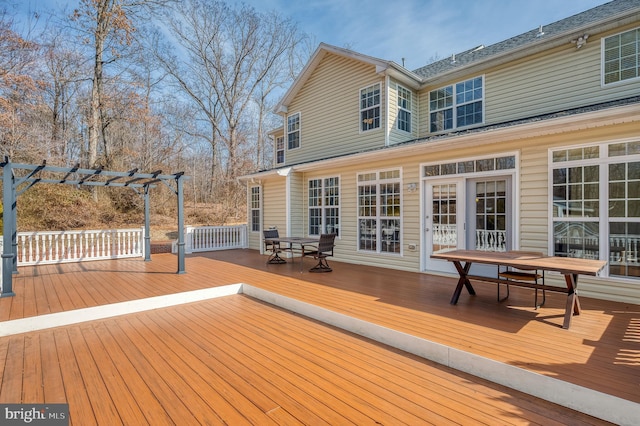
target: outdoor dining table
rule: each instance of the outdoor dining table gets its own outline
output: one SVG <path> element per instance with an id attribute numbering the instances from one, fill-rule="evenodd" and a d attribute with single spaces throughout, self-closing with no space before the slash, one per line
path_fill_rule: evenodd
<path id="1" fill-rule="evenodd" d="M 283 244 L 287 244 L 287 247 L 281 247 L 281 251 L 289 251 L 293 254 L 294 250 L 294 246 L 299 246 L 300 253 L 304 257 L 305 250 L 305 246 L 313 245 L 317 245 L 319 241 L 319 238 L 307 237 L 300 237 L 291 236 L 287 237 L 266 238 L 265 241 L 272 244 L 276 243 Z M 286 263 L 286 260 L 279 256 L 279 252 L 275 250 L 268 262 L 277 264 Z"/>
<path id="2" fill-rule="evenodd" d="M 460 276 L 450 302 L 453 306 L 457 303 L 464 286 L 471 295 L 476 295 L 470 279 L 518 286 L 543 289 L 547 291 L 566 293 L 567 297 L 563 326 L 564 330 L 570 328 L 572 316 L 580 314 L 581 308 L 577 293 L 578 275 L 598 276 L 606 265 L 606 261 L 587 259 L 540 255 L 532 253 L 520 252 L 492 252 L 476 250 L 455 250 L 451 251 L 431 254 L 431 258 L 446 260 L 452 262 Z M 468 274 L 473 263 L 493 265 L 529 270 L 553 271 L 561 274 L 565 277 L 566 288 L 539 284 L 521 282 L 493 277 L 474 275 Z"/>

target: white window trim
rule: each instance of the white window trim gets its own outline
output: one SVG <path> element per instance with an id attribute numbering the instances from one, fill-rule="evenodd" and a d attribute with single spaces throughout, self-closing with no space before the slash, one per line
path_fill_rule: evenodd
<path id="1" fill-rule="evenodd" d="M 383 120 L 383 115 L 382 100 L 383 94 L 382 85 L 381 81 L 376 83 L 372 83 L 360 88 L 358 92 L 358 123 L 359 133 L 366 133 L 378 131 L 382 131 L 384 125 Z M 362 121 L 361 116 L 363 111 L 366 111 L 361 108 L 361 101 L 362 91 L 369 88 L 374 86 L 378 86 L 380 99 L 378 106 L 379 110 L 379 117 L 380 123 L 378 127 L 370 129 L 363 130 L 362 125 Z M 371 109 L 376 107 L 370 107 L 365 110 Z"/>
<path id="2" fill-rule="evenodd" d="M 615 87 L 621 85 L 633 83 L 637 83 L 640 79 L 640 75 L 636 77 L 628 79 L 618 81 L 610 83 L 605 83 L 605 43 L 606 39 L 631 31 L 635 30 L 639 30 L 640 28 L 636 27 L 637 28 L 628 29 L 624 31 L 601 38 L 601 58 L 600 62 L 601 68 L 600 76 L 602 88 L 608 88 Z"/>
<path id="3" fill-rule="evenodd" d="M 338 175 L 315 177 L 309 177 L 306 181 L 306 191 L 307 195 L 306 197 L 307 211 L 306 222 L 307 220 L 306 231 L 308 235 L 320 235 L 318 234 L 311 234 L 308 232 L 310 227 L 309 220 L 309 211 L 313 208 L 320 208 L 321 212 L 322 225 L 323 229 L 326 225 L 325 220 L 325 208 L 338 208 L 338 233 L 337 238 L 340 239 L 342 235 L 342 207 L 341 209 L 342 201 L 342 177 L 338 173 Z M 313 207 L 309 206 L 309 181 L 314 180 L 322 180 L 322 190 L 321 199 L 323 199 L 324 191 L 324 179 L 337 178 L 338 180 L 338 206 L 328 206 L 322 205 Z"/>
<path id="4" fill-rule="evenodd" d="M 486 120 L 486 82 L 485 73 L 477 76 L 454 82 L 448 85 L 438 87 L 428 91 L 427 96 L 428 114 L 427 119 L 429 134 L 443 134 L 465 129 L 471 128 L 484 125 Z M 462 83 L 466 81 L 475 79 L 476 78 L 482 78 L 482 121 L 474 124 L 463 126 L 457 126 L 457 119 L 456 108 L 462 104 L 456 104 L 456 93 L 455 88 L 456 84 Z M 433 132 L 431 130 L 431 113 L 433 112 L 430 108 L 430 92 L 444 88 L 452 85 L 453 91 L 453 103 L 451 107 L 453 114 L 452 118 L 453 122 L 452 128 Z M 450 108 L 443 108 L 436 111 L 443 111 Z"/>
<path id="5" fill-rule="evenodd" d="M 404 249 L 403 244 L 404 212 L 403 169 L 402 167 L 392 167 L 390 168 L 378 169 L 366 171 L 361 171 L 357 172 L 355 177 L 356 185 L 356 251 L 365 254 L 402 257 Z M 398 182 L 400 186 L 400 216 L 397 217 L 400 221 L 400 242 L 400 249 L 399 253 L 381 251 L 382 244 L 380 222 L 384 218 L 388 217 L 380 215 L 380 194 L 378 190 L 376 193 L 376 209 L 377 213 L 376 217 L 376 250 L 366 250 L 360 248 L 359 235 L 360 237 L 359 224 L 360 220 L 365 217 L 359 215 L 359 193 L 358 189 L 361 185 L 358 179 L 358 175 L 371 174 L 375 173 L 377 177 L 376 180 L 367 181 L 361 184 L 366 185 L 374 183 L 379 190 L 379 183 L 386 183 L 394 181 Z M 399 171 L 399 178 L 396 180 L 379 178 L 380 173 L 388 172 L 389 171 Z"/>
<path id="6" fill-rule="evenodd" d="M 276 166 L 278 166 L 286 164 L 286 159 L 287 143 L 285 135 L 281 135 L 283 136 L 276 136 L 275 139 L 275 150 L 274 161 Z M 278 139 L 282 138 L 283 147 L 282 148 L 283 160 L 282 162 L 278 162 L 278 152 L 281 150 L 278 150 Z"/>
<path id="7" fill-rule="evenodd" d="M 285 121 L 285 151 L 295 150 L 301 148 L 302 144 L 302 140 L 301 136 L 302 132 L 302 125 L 301 112 L 295 112 L 297 113 L 288 114 Z M 298 115 L 298 146 L 293 148 L 289 148 L 289 134 L 293 132 L 289 132 L 289 125 L 288 127 L 290 117 Z"/>
<path id="8" fill-rule="evenodd" d="M 400 123 L 398 119 L 397 120 L 396 130 L 410 135 L 413 131 L 413 101 L 414 93 L 410 89 L 403 86 L 397 83 L 396 88 L 396 92 L 397 100 L 396 102 L 398 111 L 396 116 L 399 117 L 401 110 L 407 111 L 410 115 L 409 126 L 409 130 L 400 129 L 399 126 Z M 407 91 L 411 97 L 408 99 L 409 109 L 404 108 L 399 105 L 400 95 L 400 89 Z"/>
<path id="9" fill-rule="evenodd" d="M 498 152 L 491 155 L 487 155 L 457 158 L 432 162 L 427 162 L 419 164 L 419 174 L 421 181 L 421 197 L 423 196 L 424 188 L 427 182 L 435 182 L 441 180 L 447 181 L 452 180 L 461 180 L 462 183 L 461 188 L 460 199 L 466 200 L 466 186 L 467 180 L 495 176 L 510 176 L 512 183 L 512 196 L 511 205 L 513 230 L 512 235 L 511 246 L 515 250 L 520 249 L 520 151 L 508 151 L 506 152 Z M 424 176 L 424 167 L 427 166 L 457 162 L 473 161 L 492 158 L 510 157 L 515 156 L 515 167 L 512 169 L 506 169 L 487 171 L 477 171 L 466 173 L 458 173 L 445 175 L 431 176 Z M 425 229 L 428 225 L 424 210 L 424 200 L 421 198 L 421 218 L 420 229 Z M 425 247 L 425 232 L 420 232 L 420 247 Z M 425 265 L 420 265 L 423 270 Z M 422 255 L 421 262 L 424 262 Z"/>
<path id="10" fill-rule="evenodd" d="M 251 223 L 250 228 L 250 232 L 256 233 L 260 233 L 264 227 L 263 220 L 263 189 L 261 185 L 251 185 L 249 191 L 249 210 Z M 260 222 L 259 225 L 258 230 L 253 229 L 253 211 L 257 211 Z M 254 187 L 258 189 L 258 197 L 259 195 L 258 203 L 258 207 L 256 208 L 253 207 L 253 191 Z"/>
<path id="11" fill-rule="evenodd" d="M 600 209 L 597 222 L 602 224 L 606 218 L 606 225 L 610 223 L 610 218 L 607 212 L 609 196 L 608 178 L 608 164 L 619 163 L 623 159 L 627 162 L 640 161 L 640 154 L 612 157 L 608 157 L 608 146 L 612 144 L 632 142 L 638 142 L 638 137 L 630 138 L 616 139 L 587 144 L 571 145 L 554 147 L 548 150 L 548 228 L 547 232 L 548 240 L 548 253 L 552 254 L 555 250 L 553 238 L 553 225 L 554 219 L 560 219 L 567 222 L 585 222 L 584 217 L 553 218 L 553 170 L 564 164 L 568 167 L 575 165 L 585 166 L 594 165 L 599 165 L 599 178 L 600 184 L 599 193 Z M 592 146 L 600 146 L 599 158 L 594 159 L 553 162 L 553 152 L 568 149 L 591 147 Z M 608 246 L 609 238 L 608 226 L 599 225 L 600 257 L 609 252 Z M 614 279 L 637 284 L 640 278 L 631 278 L 615 275 Z M 605 268 L 601 274 L 601 278 L 610 278 L 609 269 Z M 606 251 L 601 249 L 607 247 Z"/>

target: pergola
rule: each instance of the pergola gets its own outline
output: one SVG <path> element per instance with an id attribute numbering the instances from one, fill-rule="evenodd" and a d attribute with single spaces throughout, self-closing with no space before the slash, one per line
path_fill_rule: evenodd
<path id="1" fill-rule="evenodd" d="M 3 186 L 3 240 L 2 263 L 2 287 L 0 297 L 7 297 L 16 295 L 12 289 L 12 275 L 17 272 L 17 197 L 37 183 L 64 184 L 78 186 L 111 187 L 127 187 L 132 189 L 144 198 L 145 237 L 144 241 L 145 261 L 150 261 L 150 189 L 155 187 L 157 183 L 163 183 L 177 195 L 178 244 L 178 274 L 185 273 L 185 262 L 183 181 L 188 178 L 181 172 L 166 175 L 160 170 L 149 173 L 139 173 L 137 169 L 126 172 L 106 171 L 101 168 L 93 169 L 80 168 L 78 163 L 72 167 L 59 167 L 46 165 L 46 161 L 39 165 L 11 163 L 7 156 L 1 163 Z"/>

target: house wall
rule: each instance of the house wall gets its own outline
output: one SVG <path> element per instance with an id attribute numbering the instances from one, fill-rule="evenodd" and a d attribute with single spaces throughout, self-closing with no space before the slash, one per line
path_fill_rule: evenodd
<path id="1" fill-rule="evenodd" d="M 637 24 L 602 34 L 591 34 L 586 45 L 578 50 L 569 40 L 561 46 L 506 63 L 482 69 L 456 72 L 456 78 L 426 87 L 413 95 L 411 135 L 397 130 L 397 80 L 376 74 L 374 66 L 352 58 L 328 52 L 315 67 L 288 107 L 289 114 L 301 112 L 301 148 L 285 152 L 287 164 L 293 164 L 293 170 L 287 178 L 274 174 L 264 179 L 264 227 L 276 225 L 283 233 L 307 236 L 308 227 L 308 179 L 340 176 L 340 236 L 336 241 L 335 256 L 339 261 L 421 272 L 426 250 L 422 245 L 425 208 L 424 180 L 421 176 L 421 164 L 456 161 L 465 158 L 500 156 L 515 153 L 518 163 L 514 178 L 514 222 L 515 248 L 547 252 L 553 249 L 550 232 L 549 179 L 549 149 L 640 137 L 638 122 L 628 123 L 626 118 L 616 117 L 617 125 L 607 121 L 578 125 L 583 130 L 576 130 L 567 113 L 562 120 L 522 123 L 505 130 L 497 128 L 478 132 L 463 132 L 439 142 L 439 138 L 427 139 L 396 149 L 395 145 L 411 140 L 433 136 L 429 131 L 428 93 L 432 90 L 482 75 L 484 79 L 484 126 L 538 116 L 635 96 L 640 93 L 640 78 L 605 86 L 601 84 L 601 41 L 603 37 L 636 28 Z M 400 253 L 375 253 L 358 250 L 357 173 L 401 168 L 402 221 Z M 580 277 L 581 295 L 640 304 L 640 280 Z M 359 118 L 359 90 L 375 83 L 381 83 L 381 128 L 361 133 Z M 564 286 L 562 275 L 549 274 L 547 283 Z M 362 153 L 390 145 L 375 158 L 373 152 L 351 156 L 345 154 Z M 419 191 L 407 191 L 408 183 L 417 183 Z M 576 114 L 575 121 L 580 121 L 585 114 Z M 555 122 L 563 123 L 562 130 L 557 130 Z M 320 161 L 336 157 L 334 161 Z"/>
<path id="2" fill-rule="evenodd" d="M 426 247 L 420 247 L 424 211 L 421 180 L 421 165 L 428 162 L 436 162 L 483 156 L 497 156 L 516 152 L 520 162 L 517 170 L 515 222 L 518 235 L 516 243 L 519 249 L 540 251 L 546 253 L 551 249 L 549 207 L 549 150 L 562 147 L 604 142 L 639 136 L 637 123 L 597 127 L 592 129 L 562 133 L 540 137 L 520 138 L 482 146 L 472 144 L 465 148 L 431 150 L 428 143 L 424 143 L 424 149 L 417 153 L 413 150 L 410 155 L 386 155 L 378 160 L 334 166 L 328 165 L 317 171 L 300 172 L 296 174 L 293 199 L 297 200 L 292 213 L 291 222 L 296 224 L 292 235 L 308 235 L 307 180 L 335 176 L 340 176 L 340 197 L 341 221 L 340 236 L 336 241 L 335 258 L 343 262 L 387 267 L 401 270 L 420 271 L 421 257 Z M 400 167 L 402 171 L 402 225 L 401 234 L 402 248 L 400 254 L 366 252 L 358 250 L 357 219 L 357 173 Z M 640 304 L 640 282 L 628 279 L 580 277 L 581 295 Z M 279 229 L 286 229 L 283 206 L 285 201 L 285 180 L 281 177 L 265 180 L 265 226 L 277 225 Z M 564 286 L 562 276 L 550 274 L 546 277 L 549 284 Z M 419 190 L 412 192 L 407 190 L 407 183 L 418 183 Z M 409 245 L 416 245 L 417 250 L 410 250 Z"/>
<path id="3" fill-rule="evenodd" d="M 509 121 L 527 116 L 531 116 L 614 100 L 637 94 L 640 89 L 640 84 L 637 80 L 624 83 L 601 86 L 601 37 L 590 37 L 587 44 L 580 49 L 569 43 L 563 48 L 556 49 L 553 53 L 545 52 L 544 56 L 531 57 L 505 68 L 487 73 L 486 78 L 486 117 L 488 123 Z"/>
<path id="4" fill-rule="evenodd" d="M 264 179 L 262 183 L 262 228 L 265 229 L 276 227 L 281 235 L 286 235 L 286 230 L 287 222 L 285 206 L 286 206 L 286 194 L 285 177 L 277 175 L 269 179 Z M 262 232 L 251 232 L 249 247 L 258 250 L 262 250 Z"/>
<path id="5" fill-rule="evenodd" d="M 317 67 L 294 100 L 288 107 L 288 114 L 301 113 L 301 137 L 300 148 L 286 151 L 286 164 L 295 164 L 305 161 L 316 160 L 343 154 L 384 146 L 384 136 L 386 108 L 385 79 L 375 73 L 375 67 L 352 59 L 328 53 Z M 364 132 L 360 132 L 359 111 L 359 102 L 360 90 L 374 83 L 381 83 L 381 128 Z"/>
<path id="6" fill-rule="evenodd" d="M 619 99 L 637 95 L 640 91 L 640 80 L 636 79 L 605 86 L 601 85 L 601 38 L 624 31 L 617 31 L 590 36 L 587 44 L 580 49 L 568 41 L 564 46 L 479 72 L 473 72 L 449 81 L 426 87 L 419 94 L 420 110 L 425 112 L 420 116 L 420 137 L 429 137 L 429 91 L 484 74 L 484 91 L 485 125 L 505 122 Z M 635 28 L 637 24 L 626 29 Z"/>

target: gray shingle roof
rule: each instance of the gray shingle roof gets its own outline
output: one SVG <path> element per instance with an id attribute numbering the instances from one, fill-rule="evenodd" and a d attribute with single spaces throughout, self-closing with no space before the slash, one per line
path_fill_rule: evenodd
<path id="1" fill-rule="evenodd" d="M 522 34 L 486 47 L 480 46 L 455 54 L 455 62 L 449 57 L 412 71 L 423 78 L 428 79 L 471 64 L 505 53 L 525 48 L 530 45 L 582 29 L 591 24 L 607 20 L 617 15 L 636 9 L 640 12 L 640 0 L 615 0 L 553 23 L 542 26 L 543 37 L 537 36 L 541 28 L 536 28 Z"/>

